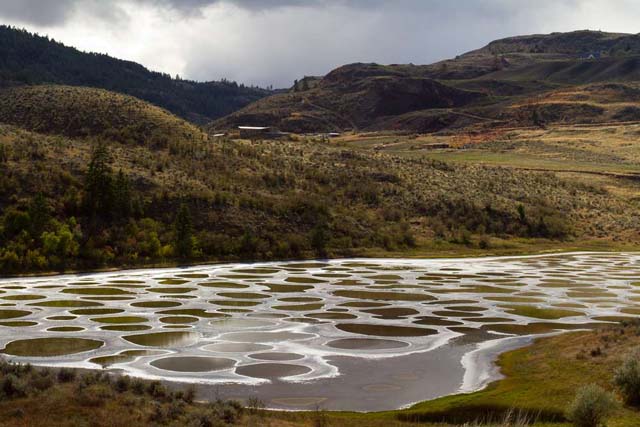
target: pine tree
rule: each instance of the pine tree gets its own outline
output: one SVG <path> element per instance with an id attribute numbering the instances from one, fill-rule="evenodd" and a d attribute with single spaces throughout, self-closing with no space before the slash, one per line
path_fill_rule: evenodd
<path id="1" fill-rule="evenodd" d="M 188 206 L 183 203 L 180 207 L 174 224 L 175 230 L 175 247 L 176 255 L 182 258 L 188 258 L 193 254 L 194 244 L 192 224 L 191 215 Z"/>
<path id="2" fill-rule="evenodd" d="M 114 183 L 113 189 L 114 203 L 114 210 L 119 219 L 124 220 L 128 219 L 132 213 L 132 205 L 130 185 L 128 180 L 121 169 L 120 169 Z"/>
<path id="3" fill-rule="evenodd" d="M 112 215 L 113 201 L 113 179 L 111 175 L 110 158 L 107 148 L 104 144 L 100 144 L 95 148 L 86 174 L 83 201 L 84 208 L 89 216 L 94 217 L 98 216 L 104 218 L 108 218 Z"/>

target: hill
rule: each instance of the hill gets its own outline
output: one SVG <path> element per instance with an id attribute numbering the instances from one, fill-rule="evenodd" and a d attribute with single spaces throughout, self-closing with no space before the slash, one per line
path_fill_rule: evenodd
<path id="1" fill-rule="evenodd" d="M 562 241 L 619 238 L 627 242 L 635 226 L 626 213 L 635 203 L 626 196 L 543 172 L 449 163 L 424 158 L 353 149 L 300 138 L 283 141 L 249 141 L 220 138 L 205 139 L 194 127 L 165 111 L 133 98 L 96 89 L 40 86 L 7 90 L 0 99 L 0 269 L 2 273 L 60 269 L 78 269 L 181 261 L 288 258 L 424 251 L 463 250 L 470 253 L 505 253 L 527 245 L 563 245 Z"/>
<path id="2" fill-rule="evenodd" d="M 43 86 L 24 86 L 0 90 L 0 122 L 16 125 L 22 128 L 42 133 L 60 135 L 77 138 L 91 138 L 106 139 L 126 144 L 145 144 L 161 147 L 193 140 L 204 140 L 208 137 L 197 127 L 180 119 L 164 110 L 136 98 L 100 89 L 66 86 Z"/>
<path id="3" fill-rule="evenodd" d="M 310 89 L 300 85 L 289 92 L 268 97 L 214 123 L 213 128 L 227 128 L 243 124 L 253 125 L 270 124 L 286 131 L 303 133 L 321 130 L 338 130 L 348 128 L 366 128 L 377 121 L 386 117 L 401 115 L 412 111 L 429 109 L 462 107 L 485 97 L 483 93 L 456 88 L 443 84 L 433 79 L 418 75 L 410 68 L 383 66 L 376 64 L 350 64 L 337 69 L 331 72 Z"/>
<path id="4" fill-rule="evenodd" d="M 455 58 L 428 65 L 399 65 L 353 64 L 341 67 L 314 81 L 312 85 L 299 83 L 287 93 L 265 98 L 211 124 L 211 129 L 224 129 L 243 124 L 275 126 L 285 131 L 302 132 L 317 132 L 355 129 L 360 131 L 383 130 L 426 132 L 471 130 L 478 126 L 520 126 L 526 121 L 531 125 L 533 112 L 528 110 L 528 120 L 512 112 L 523 105 L 536 103 L 557 91 L 566 91 L 578 86 L 606 83 L 628 84 L 631 92 L 640 77 L 640 35 L 576 31 L 575 32 L 513 37 L 495 41 L 480 49 L 463 54 Z M 620 120 L 628 114 L 600 114 L 598 109 L 583 105 L 589 102 L 588 96 L 578 101 L 569 101 L 559 110 L 546 114 L 552 121 L 559 116 L 563 122 L 570 123 L 598 120 Z"/>
<path id="5" fill-rule="evenodd" d="M 102 54 L 86 53 L 64 45 L 48 38 L 6 26 L 0 26 L 0 86 L 6 86 L 32 84 L 55 84 L 92 87 L 101 88 L 134 96 L 164 108 L 181 117 L 196 123 L 204 123 L 230 113 L 269 94 L 267 90 L 241 85 L 227 81 L 197 82 L 172 78 L 168 75 L 151 71 L 134 62 L 121 60 Z"/>

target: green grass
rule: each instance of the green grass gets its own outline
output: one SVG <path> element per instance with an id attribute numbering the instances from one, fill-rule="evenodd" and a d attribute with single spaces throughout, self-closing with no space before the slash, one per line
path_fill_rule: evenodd
<path id="1" fill-rule="evenodd" d="M 565 159 L 552 159 L 525 153 L 515 152 L 496 152 L 485 150 L 457 150 L 455 151 L 445 151 L 421 152 L 421 154 L 428 158 L 441 161 L 502 166 L 526 169 L 539 169 L 555 171 L 572 171 L 587 172 L 610 173 L 636 173 L 640 172 L 640 166 L 628 164 L 591 162 L 569 161 Z"/>

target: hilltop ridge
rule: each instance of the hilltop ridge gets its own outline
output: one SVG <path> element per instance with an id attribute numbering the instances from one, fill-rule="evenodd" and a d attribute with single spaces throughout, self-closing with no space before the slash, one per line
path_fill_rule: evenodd
<path id="1" fill-rule="evenodd" d="M 287 94 L 278 94 L 262 99 L 210 124 L 210 129 L 223 129 L 245 124 L 273 126 L 285 131 L 300 132 L 317 132 L 356 129 L 361 131 L 388 130 L 419 132 L 456 131 L 483 126 L 506 126 L 535 125 L 531 107 L 527 117 L 513 113 L 523 105 L 545 104 L 544 97 L 573 87 L 613 82 L 626 85 L 630 93 L 634 91 L 640 78 L 640 35 L 585 31 L 575 32 L 511 37 L 494 41 L 479 49 L 462 54 L 455 58 L 428 65 L 355 63 L 336 68 L 323 77 L 314 79 L 312 84 L 296 84 Z M 579 123 L 584 121 L 584 108 L 586 103 L 590 122 L 611 120 L 617 113 L 598 109 L 586 90 L 581 103 L 565 103 L 561 113 L 546 114 L 549 122 Z"/>
<path id="2" fill-rule="evenodd" d="M 72 47 L 68 47 L 52 39 L 0 24 L 0 86 L 7 86 L 41 84 L 54 84 L 95 87 L 131 95 L 164 108 L 192 122 L 203 123 L 230 113 L 273 92 L 255 87 L 249 87 L 226 80 L 206 82 L 198 82 L 171 77 L 166 74 L 151 71 L 141 65 L 134 62 L 117 59 L 104 54 L 82 52 Z"/>

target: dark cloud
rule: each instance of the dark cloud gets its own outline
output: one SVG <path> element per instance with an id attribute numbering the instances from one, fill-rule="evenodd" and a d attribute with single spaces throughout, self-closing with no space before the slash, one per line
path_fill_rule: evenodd
<path id="1" fill-rule="evenodd" d="M 640 9 L 639 0 L 539 0 L 532 2 L 509 0 L 0 0 L 0 22 L 25 26 L 34 31 L 46 33 L 66 43 L 88 51 L 95 50 L 139 62 L 153 69 L 200 80 L 210 80 L 224 77 L 250 84 L 289 86 L 293 80 L 305 75 L 321 75 L 342 64 L 353 62 L 408 63 L 430 63 L 481 47 L 492 40 L 515 35 L 584 29 L 600 29 L 604 31 L 636 32 Z"/>
<path id="2" fill-rule="evenodd" d="M 77 0 L 54 0 L 50 1 L 34 0 L 0 0 L 0 16 L 4 18 L 39 25 L 56 25 L 64 22 L 74 12 Z"/>

